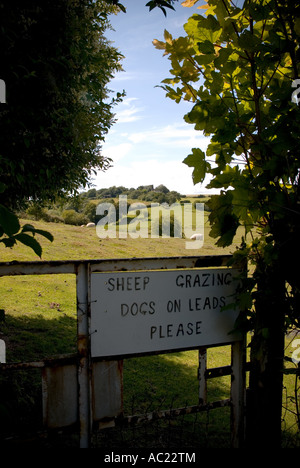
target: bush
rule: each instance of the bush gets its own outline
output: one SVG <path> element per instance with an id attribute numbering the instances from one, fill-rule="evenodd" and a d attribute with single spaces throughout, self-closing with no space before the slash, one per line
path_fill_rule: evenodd
<path id="1" fill-rule="evenodd" d="M 86 216 L 90 222 L 95 222 L 96 216 L 96 204 L 92 202 L 88 202 L 85 206 L 82 214 Z"/>
<path id="2" fill-rule="evenodd" d="M 28 215 L 30 219 L 47 221 L 48 223 L 49 219 L 46 209 L 38 204 L 32 203 L 26 210 L 26 214 Z"/>
<path id="3" fill-rule="evenodd" d="M 89 221 L 88 217 L 85 214 L 76 212 L 75 210 L 64 210 L 62 214 L 62 217 L 63 219 L 66 224 L 75 225 L 80 225 L 87 224 Z"/>
<path id="4" fill-rule="evenodd" d="M 58 211 L 56 210 L 51 209 L 49 210 L 37 204 L 32 203 L 28 208 L 27 208 L 25 212 L 23 212 L 19 213 L 19 216 L 28 219 L 41 220 L 47 222 L 64 223 L 64 220 Z"/>
<path id="5" fill-rule="evenodd" d="M 59 212 L 55 210 L 48 210 L 47 213 L 47 217 L 48 215 L 49 222 L 60 223 L 64 223 L 64 220 Z"/>

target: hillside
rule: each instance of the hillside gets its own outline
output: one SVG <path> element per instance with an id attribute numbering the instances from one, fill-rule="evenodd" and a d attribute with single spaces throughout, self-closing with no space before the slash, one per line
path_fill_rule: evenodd
<path id="1" fill-rule="evenodd" d="M 215 246 L 215 240 L 209 237 L 209 227 L 207 219 L 207 214 L 205 214 L 205 225 L 204 244 L 202 248 L 198 250 L 191 249 L 191 250 L 186 249 L 185 239 L 175 238 L 158 239 L 142 238 L 133 239 L 129 237 L 126 239 L 99 239 L 96 233 L 96 228 L 86 228 L 58 223 L 39 221 L 30 221 L 37 228 L 47 230 L 53 234 L 54 240 L 52 244 L 47 239 L 40 238 L 39 240 L 43 248 L 42 260 L 92 259 L 103 258 L 159 257 L 170 256 L 203 255 L 214 255 L 222 253 L 229 253 L 235 251 L 235 244 L 227 249 L 221 249 Z M 38 257 L 28 248 L 20 244 L 12 249 L 6 248 L 0 244 L 0 255 L 1 261 L 17 261 L 38 260 Z M 22 224 L 28 223 L 28 220 L 21 220 Z"/>

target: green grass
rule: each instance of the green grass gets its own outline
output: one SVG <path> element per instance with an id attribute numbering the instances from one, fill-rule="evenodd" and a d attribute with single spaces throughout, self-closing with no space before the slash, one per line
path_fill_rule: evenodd
<path id="1" fill-rule="evenodd" d="M 71 275 L 45 275 L 39 276 L 0 277 L 0 309 L 5 309 L 4 319 L 0 323 L 0 338 L 5 339 L 7 347 L 7 362 L 33 361 L 52 356 L 76 351 L 76 292 L 75 277 Z M 131 358 L 124 361 L 124 410 L 127 415 L 197 404 L 198 400 L 197 361 L 197 351 L 186 352 L 136 358 Z M 185 239 L 99 239 L 94 229 L 83 228 L 61 224 L 40 222 L 32 222 L 36 227 L 50 231 L 54 236 L 54 243 L 41 239 L 43 250 L 42 260 L 66 260 L 199 255 L 215 255 L 233 252 L 240 239 L 241 231 L 236 240 L 236 244 L 226 249 L 218 249 L 215 245 L 215 240 L 208 236 L 209 229 L 206 216 L 204 247 L 199 250 L 186 250 Z M 179 423 L 172 421 L 156 422 L 154 426 L 142 429 L 147 432 L 147 436 L 140 435 L 140 446 L 144 446 L 147 440 L 158 441 L 162 438 L 161 444 L 166 444 L 172 430 L 176 431 L 175 444 L 211 447 L 228 446 L 230 438 L 229 423 L 229 411 L 225 408 L 179 419 Z M 0 436 L 10 431 L 15 432 L 15 425 L 26 430 L 33 425 L 37 425 L 41 415 L 41 393 L 34 371 L 22 375 L 21 380 L 13 371 L 7 381 L 0 378 L 0 390 L 2 395 L 0 403 Z M 0 261 L 17 261 L 38 260 L 31 250 L 20 244 L 12 250 L 0 245 Z M 230 397 L 230 377 L 224 377 L 208 381 L 208 400 L 212 401 Z M 230 354 L 229 347 L 208 349 L 208 367 L 215 367 L 230 364 Z M 293 425 L 294 418 L 289 410 L 285 422 L 288 429 Z M 107 445 L 110 432 L 100 435 L 100 443 Z M 288 376 L 285 381 L 290 393 L 294 383 L 292 377 Z M 128 445 L 132 443 L 123 432 L 121 442 Z M 293 436 L 297 437 L 298 431 L 294 425 Z"/>
<path id="2" fill-rule="evenodd" d="M 240 241 L 243 230 L 239 230 L 233 246 L 223 249 L 218 248 L 215 244 L 215 240 L 209 236 L 210 227 L 208 221 L 208 215 L 205 211 L 204 218 L 204 246 L 200 249 L 186 249 L 186 240 L 177 238 L 163 239 L 158 239 L 144 238 L 133 239 L 129 236 L 125 239 L 100 239 L 97 235 L 95 229 L 85 228 L 58 223 L 48 223 L 40 221 L 30 221 L 36 228 L 48 230 L 55 236 L 53 244 L 41 237 L 38 239 L 43 247 L 43 251 L 42 260 L 73 260 L 77 259 L 134 257 L 203 255 L 209 255 L 224 254 L 233 252 Z M 0 248 L 0 261 L 25 260 L 37 260 L 38 258 L 31 250 L 21 244 L 19 244 L 12 249 L 5 248 L 1 243 Z M 28 223 L 28 220 L 21 220 L 22 224 Z"/>
<path id="3" fill-rule="evenodd" d="M 1 289 L 1 308 L 5 310 L 5 321 L 0 325 L 1 333 L 6 335 L 7 351 L 7 361 L 34 360 L 40 359 L 54 355 L 72 352 L 76 351 L 76 294 L 75 277 L 71 275 L 44 275 L 42 276 L 29 276 L 5 277 L 0 279 Z"/>

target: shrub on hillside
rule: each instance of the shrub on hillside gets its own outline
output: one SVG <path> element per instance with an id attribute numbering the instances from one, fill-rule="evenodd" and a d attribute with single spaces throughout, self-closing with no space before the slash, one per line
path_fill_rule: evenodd
<path id="1" fill-rule="evenodd" d="M 86 216 L 90 222 L 95 222 L 96 218 L 96 204 L 92 202 L 88 202 L 85 206 L 83 210 L 82 214 Z"/>
<path id="2" fill-rule="evenodd" d="M 76 211 L 71 209 L 69 210 L 64 210 L 62 213 L 62 217 L 64 221 L 66 224 L 75 225 L 80 225 L 87 224 L 89 221 L 88 217 L 85 214 L 76 212 Z"/>
<path id="3" fill-rule="evenodd" d="M 47 212 L 45 208 L 38 204 L 34 203 L 31 203 L 26 210 L 26 215 L 31 219 L 38 220 L 49 221 Z"/>

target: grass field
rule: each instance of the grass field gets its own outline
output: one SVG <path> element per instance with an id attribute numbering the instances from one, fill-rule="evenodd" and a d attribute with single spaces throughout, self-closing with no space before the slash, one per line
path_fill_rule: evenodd
<path id="1" fill-rule="evenodd" d="M 71 275 L 43 275 L 45 276 L 5 277 L 0 279 L 0 308 L 5 312 L 1 314 L 0 329 L 0 338 L 5 340 L 7 348 L 7 362 L 31 361 L 76 351 L 76 294 L 75 277 Z M 185 352 L 129 359 L 124 362 L 124 409 L 127 414 L 136 414 L 153 410 L 158 407 L 165 409 L 197 404 L 198 397 L 197 370 L 197 351 Z M 215 240 L 209 237 L 209 228 L 206 217 L 204 245 L 200 250 L 186 250 L 185 239 L 99 239 L 94 229 L 90 229 L 55 223 L 33 222 L 36 227 L 50 231 L 54 236 L 54 243 L 41 239 L 43 250 L 42 260 L 66 260 L 199 255 L 215 255 L 233 252 L 240 239 L 241 231 L 236 240 L 236 244 L 227 249 L 220 249 L 215 246 Z M 31 375 L 20 381 L 13 374 L 11 378 L 15 386 L 14 395 L 17 405 L 13 403 L 10 386 L 0 382 L 0 389 L 3 396 L 8 398 L 8 404 L 0 403 L 0 434 L 6 435 L 8 430 L 14 431 L 14 425 L 21 410 L 25 413 L 23 425 L 26 429 L 26 413 L 28 419 L 37 420 L 40 416 L 41 408 L 37 401 L 38 388 Z M 228 446 L 230 438 L 228 409 L 223 409 L 210 412 L 193 419 L 185 418 L 176 430 L 187 431 L 186 442 L 203 446 L 217 447 Z M 21 244 L 10 250 L 0 245 L 0 261 L 16 261 L 38 260 L 31 250 Z M 230 380 L 227 376 L 209 382 L 208 391 L 210 401 L 229 397 Z M 208 367 L 215 367 L 230 364 L 230 351 L 228 347 L 209 349 L 208 360 Z M 159 429 L 170 435 L 170 421 L 165 427 Z M 145 444 L 145 438 L 142 437 L 140 444 Z M 158 435 L 153 433 L 151 441 Z M 100 442 L 107 444 L 107 439 Z M 293 386 L 292 380 L 287 384 Z M 184 444 L 183 436 L 180 443 Z"/>

